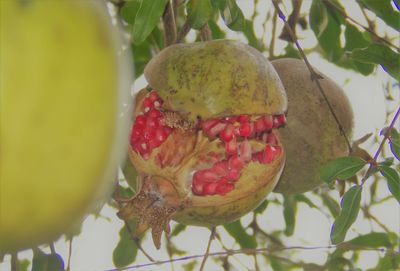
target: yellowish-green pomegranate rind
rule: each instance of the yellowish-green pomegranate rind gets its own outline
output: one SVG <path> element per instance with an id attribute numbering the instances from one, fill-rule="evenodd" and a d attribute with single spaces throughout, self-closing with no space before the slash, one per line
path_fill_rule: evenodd
<path id="1" fill-rule="evenodd" d="M 145 76 L 151 87 L 157 90 L 160 96 L 165 102 L 164 106 L 172 110 L 186 113 L 189 119 L 195 120 L 198 115 L 204 119 L 213 117 L 238 115 L 243 114 L 275 114 L 285 112 L 287 105 L 286 96 L 282 85 L 277 74 L 269 62 L 260 52 L 249 46 L 238 42 L 227 40 L 215 40 L 213 41 L 173 45 L 163 50 L 150 61 L 144 71 Z"/>
<path id="2" fill-rule="evenodd" d="M 285 155 L 283 152 L 275 161 L 268 165 L 264 165 L 253 161 L 244 168 L 240 180 L 235 185 L 235 189 L 224 196 L 193 196 L 192 201 L 193 207 L 187 207 L 172 219 L 184 224 L 211 227 L 231 222 L 239 218 L 257 207 L 261 203 L 268 193 L 272 191 L 277 183 L 283 169 L 285 162 Z M 250 181 L 259 182 L 258 186 L 251 186 L 243 181 Z M 261 171 L 265 174 L 260 174 Z"/>
<path id="3" fill-rule="evenodd" d="M 271 62 L 278 73 L 286 90 L 289 103 L 286 126 L 280 132 L 287 155 L 286 165 L 278 184 L 274 191 L 288 195 L 301 193 L 312 190 L 322 183 L 319 176 L 321 167 L 330 160 L 348 154 L 348 149 L 344 138 L 339 131 L 338 126 L 316 84 L 311 81 L 309 71 L 302 60 L 294 59 L 279 59 Z M 351 106 L 344 92 L 335 82 L 325 75 L 319 72 L 324 78 L 319 81 L 348 137 L 350 138 L 353 125 L 353 115 Z"/>
<path id="4" fill-rule="evenodd" d="M 106 35 L 108 27 L 91 1 L 0 1 L 0 118 L 0 251 L 8 251 L 24 248 L 52 240 L 65 231 L 82 216 L 93 199 L 94 191 L 108 162 L 114 134 L 117 111 L 117 65 L 111 37 Z"/>

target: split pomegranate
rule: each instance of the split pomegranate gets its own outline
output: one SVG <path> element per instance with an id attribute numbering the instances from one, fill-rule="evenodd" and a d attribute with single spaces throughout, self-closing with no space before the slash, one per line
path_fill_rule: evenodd
<path id="1" fill-rule="evenodd" d="M 255 208 L 275 186 L 283 168 L 285 156 L 278 131 L 285 123 L 286 96 L 279 78 L 270 63 L 255 49 L 237 42 L 221 40 L 200 43 L 174 45 L 165 49 L 150 62 L 144 71 L 151 88 L 140 91 L 136 97 L 136 108 L 131 132 L 129 157 L 138 172 L 139 191 L 135 196 L 124 204 L 119 213 L 120 218 L 127 220 L 132 219 L 138 221 L 137 234 L 141 233 L 151 227 L 155 246 L 159 248 L 162 231 L 169 231 L 168 223 L 171 218 L 190 225 L 213 226 L 233 221 Z"/>

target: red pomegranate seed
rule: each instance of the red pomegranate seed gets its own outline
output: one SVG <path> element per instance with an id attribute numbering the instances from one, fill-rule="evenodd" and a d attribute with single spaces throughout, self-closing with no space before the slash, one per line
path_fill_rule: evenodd
<path id="1" fill-rule="evenodd" d="M 148 117 L 146 123 L 146 128 L 155 129 L 159 126 L 159 122 L 157 118 L 154 118 Z"/>
<path id="2" fill-rule="evenodd" d="M 225 128 L 227 124 L 222 122 L 220 122 L 218 123 L 208 130 L 207 134 L 211 137 L 214 137 L 221 133 Z"/>
<path id="3" fill-rule="evenodd" d="M 239 179 L 241 173 L 240 172 L 240 171 L 234 168 L 229 171 L 229 172 L 226 176 L 226 178 L 230 181 L 235 181 Z"/>
<path id="4" fill-rule="evenodd" d="M 204 183 L 200 181 L 197 179 L 193 178 L 192 185 L 192 192 L 196 195 L 202 195 L 203 193 L 203 189 Z"/>
<path id="5" fill-rule="evenodd" d="M 281 115 L 275 115 L 273 119 L 273 123 L 275 129 L 276 128 L 283 126 L 286 122 L 286 118 L 284 114 L 279 114 Z"/>
<path id="6" fill-rule="evenodd" d="M 162 143 L 167 139 L 168 135 L 167 130 L 163 128 L 160 128 L 156 130 L 155 137 L 154 137 L 157 142 Z"/>
<path id="7" fill-rule="evenodd" d="M 239 146 L 240 158 L 245 162 L 249 162 L 252 158 L 252 154 L 250 142 L 246 140 L 242 141 Z"/>
<path id="8" fill-rule="evenodd" d="M 212 127 L 218 123 L 219 123 L 219 120 L 217 119 L 209 119 L 211 120 L 203 121 L 201 124 L 201 128 L 202 126 L 203 131 L 207 133 Z"/>
<path id="9" fill-rule="evenodd" d="M 229 173 L 228 162 L 229 161 L 224 160 L 222 161 L 216 162 L 213 166 L 211 170 L 219 176 L 224 176 L 228 174 Z"/>
<path id="10" fill-rule="evenodd" d="M 215 173 L 208 169 L 204 169 L 206 170 L 200 170 L 194 173 L 196 174 L 193 175 L 193 179 L 197 179 L 202 182 L 215 182 L 219 180 L 219 176 Z"/>
<path id="11" fill-rule="evenodd" d="M 220 134 L 220 138 L 225 142 L 227 142 L 231 141 L 234 137 L 234 126 L 232 124 L 228 124 L 225 128 Z"/>
<path id="12" fill-rule="evenodd" d="M 229 157 L 228 164 L 230 169 L 236 169 L 240 170 L 244 167 L 245 163 L 244 162 L 241 158 L 236 155 Z"/>
<path id="13" fill-rule="evenodd" d="M 274 125 L 273 121 L 273 117 L 268 115 L 269 116 L 264 116 L 263 118 L 264 122 L 265 130 L 270 130 L 272 129 Z"/>
<path id="14" fill-rule="evenodd" d="M 158 118 L 162 115 L 160 111 L 156 109 L 152 109 L 148 112 L 148 116 L 151 118 Z"/>
<path id="15" fill-rule="evenodd" d="M 143 106 L 145 107 L 149 107 L 149 108 L 153 107 L 153 101 L 148 97 L 146 97 L 143 101 Z"/>
<path id="16" fill-rule="evenodd" d="M 277 139 L 275 135 L 271 132 L 270 134 L 269 132 L 266 138 L 266 143 L 270 144 L 271 145 L 277 145 Z"/>
<path id="17" fill-rule="evenodd" d="M 213 183 L 208 183 L 204 184 L 203 191 L 203 195 L 215 195 L 216 193 L 216 189 L 218 185 L 218 183 L 216 182 L 211 182 Z"/>
<path id="18" fill-rule="evenodd" d="M 253 154 L 252 155 L 252 159 L 253 161 L 257 161 L 261 163 L 262 161 L 263 156 L 263 152 L 258 152 Z"/>
<path id="19" fill-rule="evenodd" d="M 265 124 L 264 123 L 264 117 L 262 116 L 263 117 L 259 117 L 254 123 L 254 127 L 256 131 L 257 132 L 261 132 L 265 130 L 266 128 Z"/>
<path id="20" fill-rule="evenodd" d="M 265 164 L 271 163 L 274 160 L 275 154 L 276 149 L 272 146 L 267 144 L 264 150 L 262 160 L 261 162 Z"/>
<path id="21" fill-rule="evenodd" d="M 216 189 L 216 193 L 218 193 L 220 195 L 224 195 L 233 190 L 234 189 L 234 185 L 230 183 L 218 183 L 218 185 Z"/>
<path id="22" fill-rule="evenodd" d="M 231 116 L 229 117 L 225 117 L 224 120 L 225 122 L 233 124 L 233 123 L 237 121 L 238 117 L 236 116 Z"/>
<path id="23" fill-rule="evenodd" d="M 144 127 L 146 123 L 146 117 L 144 115 L 140 115 L 136 117 L 135 121 L 135 125 L 138 126 Z"/>
<path id="24" fill-rule="evenodd" d="M 233 138 L 232 140 L 226 143 L 225 144 L 225 151 L 227 155 L 232 155 L 237 154 L 237 143 L 236 138 Z"/>
<path id="25" fill-rule="evenodd" d="M 247 137 L 249 137 L 252 133 L 252 125 L 248 122 L 245 122 L 241 123 L 241 124 L 239 128 L 239 132 L 240 136 Z"/>
<path id="26" fill-rule="evenodd" d="M 241 123 L 248 123 L 250 121 L 250 117 L 247 115 L 239 115 L 237 120 Z"/>
<path id="27" fill-rule="evenodd" d="M 156 91 L 151 91 L 148 95 L 149 98 L 152 102 L 153 103 L 158 100 L 160 99 L 160 98 L 157 93 Z"/>

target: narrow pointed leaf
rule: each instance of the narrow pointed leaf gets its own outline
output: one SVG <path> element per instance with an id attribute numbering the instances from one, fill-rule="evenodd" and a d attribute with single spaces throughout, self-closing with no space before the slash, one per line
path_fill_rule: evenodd
<path id="1" fill-rule="evenodd" d="M 133 0 L 135 1 L 130 1 L 125 3 L 123 7 L 121 9 L 121 16 L 124 21 L 131 25 L 133 25 L 135 20 L 135 18 L 140 6 L 140 0 Z"/>
<path id="2" fill-rule="evenodd" d="M 226 25 L 231 29 L 237 31 L 243 30 L 244 25 L 245 23 L 245 19 L 242 11 L 238 5 L 237 4 L 235 0 L 226 0 L 224 1 L 219 1 L 219 7 L 220 13 Z"/>
<path id="3" fill-rule="evenodd" d="M 382 247 L 391 247 L 391 243 L 387 233 L 379 232 L 372 232 L 367 234 L 359 236 L 346 242 L 346 243 L 357 246 L 368 247 L 377 247 L 375 248 Z"/>
<path id="4" fill-rule="evenodd" d="M 331 240 L 333 244 L 337 244 L 342 242 L 345 238 L 347 232 L 350 227 L 355 221 L 358 215 L 360 207 L 362 187 L 363 186 L 355 185 L 346 192 L 341 202 L 341 211 L 338 217 L 336 218 L 332 228 L 331 235 Z"/>
<path id="5" fill-rule="evenodd" d="M 145 0 L 141 0 L 140 6 L 138 10 L 134 21 L 133 30 L 132 34 L 134 43 L 139 44 L 146 40 L 146 39 L 150 34 L 158 23 L 164 11 L 166 4 L 169 0 L 150 0 L 152 1 Z"/>
<path id="6" fill-rule="evenodd" d="M 243 227 L 240 222 L 240 220 L 238 220 L 231 223 L 224 225 L 225 230 L 233 237 L 240 246 L 242 248 L 253 248 L 253 249 L 257 247 L 257 242 L 254 236 L 248 234 Z"/>
<path id="7" fill-rule="evenodd" d="M 362 169 L 367 162 L 358 157 L 348 156 L 350 157 L 344 157 L 338 158 L 327 163 L 321 170 L 320 174 L 320 178 L 325 182 L 329 184 L 338 179 L 341 180 L 345 180 L 355 175 L 358 171 Z"/>
<path id="8" fill-rule="evenodd" d="M 388 166 L 380 166 L 379 169 L 382 175 L 386 178 L 387 182 L 388 188 L 392 194 L 400 204 L 400 178 L 398 172 L 394 169 Z"/>
<path id="9" fill-rule="evenodd" d="M 284 209 L 283 213 L 286 226 L 284 233 L 287 237 L 293 235 L 295 227 L 295 218 L 297 210 L 297 206 L 296 201 L 295 201 L 293 196 L 288 196 L 286 197 L 285 197 L 283 205 Z"/>

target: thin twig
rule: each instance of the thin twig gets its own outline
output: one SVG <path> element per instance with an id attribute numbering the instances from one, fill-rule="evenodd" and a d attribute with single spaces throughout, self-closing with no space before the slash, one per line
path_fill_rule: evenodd
<path id="1" fill-rule="evenodd" d="M 72 235 L 69 239 L 68 253 L 67 264 L 66 271 L 70 271 L 71 260 L 72 256 L 72 247 L 73 237 Z"/>
<path id="2" fill-rule="evenodd" d="M 214 228 L 211 228 L 211 231 L 209 239 L 207 246 L 206 251 L 203 258 L 199 271 L 203 271 L 207 258 L 208 258 L 211 245 L 211 244 L 214 239 L 216 231 L 216 227 L 212 227 Z"/>
<path id="3" fill-rule="evenodd" d="M 213 252 L 208 254 L 210 256 L 223 256 L 239 254 L 270 254 L 276 252 L 284 251 L 289 250 L 311 250 L 309 251 L 316 250 L 327 249 L 329 250 L 338 248 L 336 245 L 331 245 L 329 246 L 318 246 L 312 247 L 296 246 L 277 248 L 265 248 L 247 249 L 229 250 L 217 252 Z M 169 263 L 171 262 L 171 260 L 163 260 L 165 261 L 160 261 L 152 263 L 140 264 L 126 267 L 118 269 L 110 269 L 105 271 L 117 271 L 137 269 L 144 267 L 154 266 Z M 205 255 L 200 254 L 198 255 L 194 255 L 181 257 L 172 259 L 172 263 L 175 262 L 185 261 L 198 258 L 203 258 Z M 361 251 L 371 251 L 386 252 L 386 249 L 382 248 L 375 248 L 367 247 L 355 246 L 351 249 Z M 396 253 L 400 255 L 399 251 Z"/>
<path id="4" fill-rule="evenodd" d="M 56 252 L 55 247 L 53 242 L 51 242 L 50 244 L 49 242 L 49 246 L 50 248 L 51 254 L 56 254 Z"/>
<path id="5" fill-rule="evenodd" d="M 19 270 L 18 257 L 17 252 L 13 252 L 11 255 L 11 270 L 13 271 L 17 271 Z"/>
<path id="6" fill-rule="evenodd" d="M 319 90 L 327 104 L 329 109 L 337 124 L 340 131 L 346 142 L 349 152 L 353 151 L 352 150 L 351 144 L 342 125 L 339 120 L 336 114 L 319 81 L 322 77 L 317 73 L 315 71 L 309 62 L 305 54 L 300 45 L 296 36 L 289 25 L 287 21 L 285 16 L 279 6 L 277 0 L 271 0 L 274 6 L 278 13 L 279 18 L 284 22 L 284 26 L 294 42 L 300 54 L 311 74 L 311 78 L 316 84 Z"/>
<path id="7" fill-rule="evenodd" d="M 201 40 L 203 41 L 207 41 L 212 40 L 212 33 L 207 22 L 201 27 L 200 32 Z"/>
<path id="8" fill-rule="evenodd" d="M 269 56 L 270 58 L 274 58 L 275 45 L 276 35 L 277 16 L 277 11 L 275 10 L 273 15 L 272 22 L 272 29 L 270 45 L 269 50 Z"/>
<path id="9" fill-rule="evenodd" d="M 171 0 L 169 0 L 167 4 L 163 15 L 162 18 L 164 29 L 165 47 L 166 47 L 174 43 L 175 43 L 177 36 L 176 25 L 174 12 L 174 8 L 172 3 Z"/>
<path id="10" fill-rule="evenodd" d="M 190 32 L 191 28 L 189 22 L 186 20 L 184 24 L 180 30 L 177 36 L 177 38 L 176 43 L 180 43 L 183 42 L 183 41 L 188 33 Z"/>

